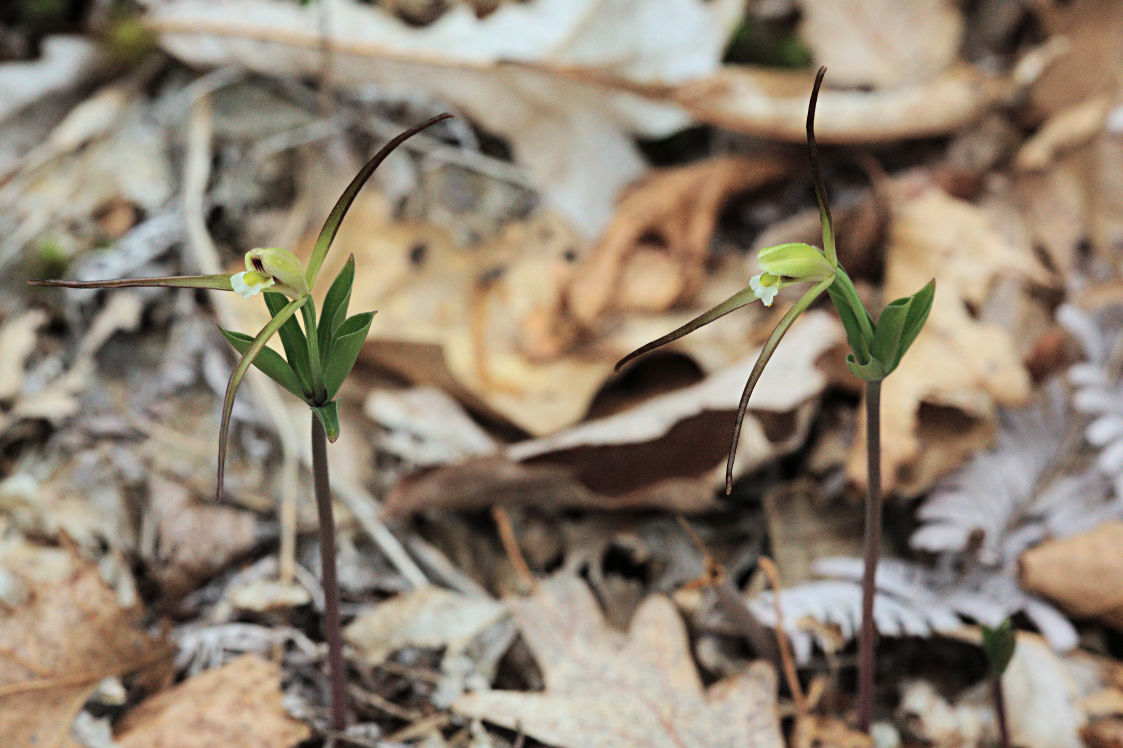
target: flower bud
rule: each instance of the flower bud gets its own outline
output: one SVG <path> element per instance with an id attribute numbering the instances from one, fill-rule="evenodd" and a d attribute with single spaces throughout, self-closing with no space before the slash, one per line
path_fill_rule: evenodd
<path id="1" fill-rule="evenodd" d="M 257 248 L 245 253 L 246 271 L 234 275 L 230 278 L 233 289 L 243 297 L 248 298 L 267 289 L 271 289 L 295 299 L 308 295 L 309 291 L 302 266 L 298 259 L 288 250 L 276 248 Z"/>
<path id="2" fill-rule="evenodd" d="M 835 273 L 835 268 L 819 248 L 803 243 L 788 243 L 761 249 L 758 254 L 758 260 L 765 273 L 796 281 L 809 281 L 814 282 L 828 278 Z"/>

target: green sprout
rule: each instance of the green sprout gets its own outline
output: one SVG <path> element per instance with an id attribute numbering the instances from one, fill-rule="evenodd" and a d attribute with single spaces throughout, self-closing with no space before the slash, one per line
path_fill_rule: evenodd
<path id="1" fill-rule="evenodd" d="M 992 628 L 984 624 L 981 625 L 982 647 L 987 658 L 990 672 L 993 699 L 999 731 L 1001 748 L 1010 748 L 1010 734 L 1002 682 L 1002 678 L 1014 654 L 1016 647 L 1016 637 L 1011 621 L 1007 617 L 999 626 Z"/>
<path id="2" fill-rule="evenodd" d="M 230 274 L 88 281 L 31 280 L 32 285 L 84 288 L 160 287 L 197 288 L 236 292 L 246 298 L 261 294 L 272 319 L 255 336 L 218 328 L 241 356 L 227 383 L 220 423 L 216 496 L 222 500 L 226 455 L 233 405 L 240 384 L 252 365 L 310 407 L 314 489 L 319 515 L 319 532 L 325 599 L 323 628 L 328 650 L 331 690 L 332 729 L 342 731 L 347 722 L 346 677 L 343 656 L 335 559 L 334 530 L 325 442 L 337 440 L 340 431 L 337 394 L 356 362 L 375 312 L 347 315 L 355 272 L 354 257 L 350 257 L 325 294 L 320 316 L 311 292 L 323 263 L 344 218 L 359 191 L 383 160 L 405 140 L 452 115 L 443 113 L 394 137 L 361 168 L 340 196 L 321 229 L 306 269 L 290 251 L 276 248 L 253 249 L 245 254 L 246 271 Z M 265 347 L 273 335 L 280 337 L 285 356 Z M 295 319 L 299 310 L 304 327 Z"/>
<path id="3" fill-rule="evenodd" d="M 823 242 L 822 249 L 801 243 L 791 243 L 760 249 L 757 257 L 763 272 L 751 278 L 748 287 L 675 330 L 627 355 L 616 366 L 616 371 L 635 358 L 679 338 L 731 312 L 758 300 L 769 307 L 780 290 L 792 285 L 813 284 L 784 315 L 768 337 L 750 373 L 738 406 L 726 469 L 726 494 L 732 491 L 734 463 L 741 427 L 753 390 L 779 344 L 797 318 L 822 294 L 827 292 L 841 320 L 851 350 L 846 359 L 849 369 L 866 383 L 868 481 L 866 508 L 862 617 L 858 666 L 859 695 L 858 728 L 868 733 L 872 721 L 875 629 L 873 618 L 874 583 L 881 536 L 880 437 L 880 383 L 895 370 L 924 325 L 933 304 L 935 285 L 933 280 L 912 295 L 889 302 L 876 322 L 865 308 L 850 277 L 838 261 L 833 223 L 822 175 L 814 133 L 815 107 L 826 68 L 822 67 L 816 75 L 808 109 L 806 129 L 813 181 L 820 214 Z"/>

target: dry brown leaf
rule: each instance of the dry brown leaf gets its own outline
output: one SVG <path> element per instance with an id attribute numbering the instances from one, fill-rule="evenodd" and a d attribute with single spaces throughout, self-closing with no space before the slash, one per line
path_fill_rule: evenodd
<path id="1" fill-rule="evenodd" d="M 577 266 L 565 295 L 565 308 L 583 327 L 589 327 L 610 307 L 658 312 L 694 295 L 702 281 L 714 228 L 723 205 L 732 194 L 755 189 L 779 178 L 788 171 L 788 160 L 772 156 L 749 158 L 726 156 L 684 166 L 653 171 L 624 195 L 603 235 Z M 635 251 L 655 239 L 669 262 L 652 266 L 651 253 Z"/>
<path id="2" fill-rule="evenodd" d="M 802 20 L 798 31 L 812 51 L 817 64 L 828 66 L 834 86 L 890 88 L 924 81 L 935 77 L 955 60 L 961 41 L 963 21 L 959 8 L 948 0 L 915 0 L 906 4 L 894 0 L 801 0 Z"/>
<path id="3" fill-rule="evenodd" d="M 6 745 L 51 748 L 76 745 L 69 736 L 71 722 L 100 680 L 169 661 L 172 650 L 134 627 L 136 614 L 119 607 L 115 593 L 100 579 L 97 565 L 79 558 L 70 551 L 12 539 L 0 547 L 0 565 L 13 576 L 24 599 L 0 601 L 0 732 Z"/>
<path id="4" fill-rule="evenodd" d="M 591 593 L 579 578 L 564 575 L 544 582 L 535 596 L 510 602 L 523 637 L 541 668 L 546 685 L 545 693 L 495 691 L 466 694 L 455 702 L 453 711 L 515 729 L 551 745 L 587 748 L 661 747 L 688 748 L 762 748 L 782 746 L 776 707 L 776 677 L 770 666 L 758 661 L 745 672 L 704 689 L 688 648 L 685 627 L 669 599 L 652 595 L 638 608 L 626 637 L 606 625 Z"/>
<path id="5" fill-rule="evenodd" d="M 980 436 L 992 433 L 995 405 L 1015 406 L 1024 404 L 1030 393 L 1031 381 L 1008 330 L 978 321 L 972 314 L 982 306 L 996 277 L 1011 277 L 1048 285 L 1053 281 L 1026 246 L 1016 245 L 988 221 L 988 216 L 972 204 L 950 196 L 922 180 L 901 179 L 894 189 L 883 297 L 886 301 L 914 293 L 931 279 L 937 280 L 934 304 L 926 326 L 897 369 L 884 383 L 882 397 L 882 467 L 885 490 L 915 494 L 962 460 L 979 442 Z M 850 478 L 865 485 L 865 436 L 855 442 L 846 468 Z"/>
<path id="6" fill-rule="evenodd" d="M 311 731 L 308 726 L 290 717 L 284 710 L 280 685 L 281 672 L 279 666 L 248 653 L 219 668 L 202 673 L 175 687 L 150 698 L 128 713 L 119 724 L 115 740 L 123 748 L 285 748 L 310 737 Z"/>
<path id="7" fill-rule="evenodd" d="M 1098 96 L 1057 112 L 1030 138 L 1022 145 L 1015 158 L 1015 167 L 1028 171 L 1043 170 L 1051 164 L 1059 153 L 1085 143 L 1101 131 L 1110 108 L 1108 96 Z"/>
<path id="8" fill-rule="evenodd" d="M 1095 720 L 1083 728 L 1080 733 L 1081 738 L 1087 748 L 1123 748 L 1123 718 L 1113 716 Z"/>
<path id="9" fill-rule="evenodd" d="M 1064 53 L 1051 63 L 1029 89 L 1029 103 L 1033 116 L 1046 118 L 1081 102 L 1111 91 L 1119 86 L 1117 72 L 1123 62 L 1123 45 L 1118 44 L 1123 35 L 1123 5 L 1113 0 L 1079 0 L 1066 4 L 1053 3 L 1048 12 L 1040 14 L 1046 22 L 1045 32 L 1065 41 Z"/>
<path id="10" fill-rule="evenodd" d="M 187 487 L 154 474 L 149 482 L 151 506 L 149 510 L 156 535 L 155 557 L 148 559 L 150 572 L 166 596 L 177 597 L 190 591 L 240 556 L 249 552 L 260 540 L 256 518 L 251 513 L 228 506 L 209 504 L 198 501 Z M 214 528 L 222 528 L 222 532 L 215 532 Z"/>
<path id="11" fill-rule="evenodd" d="M 747 277 L 739 259 L 726 257 L 715 260 L 693 306 L 655 315 L 632 315 L 621 321 L 605 318 L 600 337 L 575 338 L 557 334 L 561 294 L 571 274 L 578 239 L 554 218 L 544 213 L 508 226 L 500 236 L 469 249 L 455 246 L 447 232 L 430 226 L 391 219 L 383 197 L 365 192 L 356 201 L 336 240 L 336 248 L 320 276 L 328 282 L 349 253 L 355 255 L 358 276 L 350 307 L 379 310 L 362 360 L 391 370 L 414 384 L 430 385 L 448 392 L 472 409 L 506 421 L 533 435 L 552 434 L 581 420 L 612 373 L 615 362 L 627 352 L 681 324 L 744 287 Z M 743 311 L 686 338 L 674 349 L 691 357 L 707 373 L 729 366 L 747 346 L 761 309 Z"/>
<path id="12" fill-rule="evenodd" d="M 691 513 L 715 508 L 714 491 L 723 481 L 734 416 L 746 376 L 760 350 L 756 349 L 697 384 L 660 395 L 618 414 L 588 421 L 546 437 L 517 443 L 507 448 L 504 456 L 484 457 L 412 475 L 397 483 L 387 498 L 387 511 L 406 513 L 431 508 L 480 508 L 503 503 L 533 503 L 545 506 L 577 506 L 613 509 L 656 507 Z M 816 364 L 818 357 L 841 341 L 841 327 L 830 314 L 810 311 L 792 327 L 759 382 L 742 427 L 736 470 L 738 476 L 799 447 L 805 439 L 816 398 L 828 381 Z"/>
<path id="13" fill-rule="evenodd" d="M 1076 618 L 1096 618 L 1117 629 L 1123 629 L 1123 600 L 1118 583 L 1123 566 L 1123 522 L 1114 521 L 1105 523 L 1092 530 L 1066 538 L 1049 540 L 1023 553 L 1019 560 L 1021 581 L 1025 588 L 1055 602 Z"/>

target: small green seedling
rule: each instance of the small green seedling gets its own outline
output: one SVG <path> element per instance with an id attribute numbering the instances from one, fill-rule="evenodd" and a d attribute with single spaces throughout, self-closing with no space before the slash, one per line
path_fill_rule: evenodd
<path id="1" fill-rule="evenodd" d="M 770 307 L 779 291 L 789 286 L 812 283 L 812 287 L 783 316 L 766 341 L 745 385 L 737 410 L 732 441 L 726 464 L 726 494 L 732 491 L 733 466 L 741 428 L 751 394 L 775 350 L 796 319 L 823 293 L 827 292 L 840 317 L 851 349 L 846 360 L 851 371 L 866 383 L 868 478 L 866 509 L 862 620 L 859 642 L 859 728 L 868 733 L 872 721 L 874 656 L 873 601 L 881 532 L 880 441 L 880 383 L 895 370 L 925 324 L 933 302 L 935 287 L 933 280 L 912 295 L 889 302 L 876 322 L 867 312 L 851 280 L 837 258 L 834 230 L 814 135 L 814 121 L 817 98 L 826 69 L 819 68 L 809 103 L 806 128 L 812 175 L 820 213 L 823 249 L 802 243 L 788 243 L 759 250 L 758 259 L 762 272 L 750 278 L 748 287 L 679 328 L 625 356 L 616 366 L 617 371 L 631 360 L 683 336 L 731 312 L 757 300 Z"/>
<path id="2" fill-rule="evenodd" d="M 1016 647 L 1016 636 L 1009 617 L 994 629 L 984 624 L 980 626 L 982 638 L 982 647 L 987 657 L 992 688 L 992 693 L 1000 737 L 1000 748 L 1010 748 L 1010 735 L 1002 682 L 1002 678 L 1014 654 Z"/>
<path id="3" fill-rule="evenodd" d="M 336 571 L 334 529 L 325 442 L 335 442 L 340 432 L 337 393 L 356 362 L 375 312 L 363 312 L 347 317 L 355 270 L 353 257 L 349 258 L 325 294 L 319 319 L 311 291 L 341 223 L 359 191 L 383 160 L 406 139 L 452 115 L 442 114 L 402 133 L 390 141 L 367 162 L 340 196 L 320 231 L 306 269 L 290 251 L 276 248 L 254 249 L 245 254 L 246 271 L 232 274 L 92 281 L 31 281 L 35 285 L 81 288 L 111 288 L 153 286 L 235 291 L 247 299 L 261 293 L 272 319 L 254 336 L 220 328 L 221 332 L 241 356 L 227 383 L 223 404 L 219 437 L 216 494 L 222 500 L 226 454 L 233 403 L 240 385 L 251 365 L 310 406 L 314 488 L 319 515 L 319 533 L 325 597 L 323 633 L 327 642 L 330 673 L 332 728 L 338 732 L 347 726 L 346 674 L 343 656 Z M 265 346 L 274 335 L 279 335 L 285 353 L 284 357 Z M 294 317 L 300 311 L 304 328 Z"/>

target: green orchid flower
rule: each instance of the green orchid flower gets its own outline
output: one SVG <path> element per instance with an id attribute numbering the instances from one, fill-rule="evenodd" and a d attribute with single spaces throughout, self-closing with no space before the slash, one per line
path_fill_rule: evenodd
<path id="1" fill-rule="evenodd" d="M 294 254 L 287 250 L 275 248 L 262 249 L 258 248 L 246 253 L 245 258 L 247 270 L 230 277 L 232 289 L 244 298 L 249 298 L 270 288 L 294 299 L 309 295 L 309 291 L 303 268 Z"/>
<path id="2" fill-rule="evenodd" d="M 820 210 L 823 249 L 804 243 L 788 243 L 759 249 L 757 259 L 762 272 L 750 278 L 748 286 L 677 329 L 633 351 L 617 363 L 616 372 L 637 357 L 669 343 L 742 307 L 759 300 L 770 307 L 780 291 L 790 286 L 812 284 L 779 321 L 767 340 L 748 378 L 738 406 L 731 445 L 726 463 L 726 494 L 732 490 L 734 460 L 742 424 L 752 392 L 779 343 L 795 321 L 822 293 L 827 292 L 839 313 L 851 348 L 846 362 L 854 373 L 867 382 L 878 382 L 893 371 L 922 328 L 932 304 L 934 281 L 912 296 L 897 300 L 888 305 L 876 324 L 863 305 L 852 281 L 837 259 L 833 223 L 822 180 L 813 126 L 816 101 L 825 68 L 816 77 L 807 118 L 807 136 L 816 195 Z"/>
<path id="3" fill-rule="evenodd" d="M 272 319 L 254 336 L 220 328 L 221 332 L 241 356 L 228 381 L 223 404 L 219 440 L 216 494 L 222 499 L 227 445 L 234 399 L 244 376 L 252 365 L 309 405 L 321 423 L 329 441 L 335 442 L 339 434 L 337 393 L 356 361 L 375 312 L 346 316 L 355 271 L 353 258 L 349 259 L 325 295 L 321 317 L 317 323 L 316 304 L 309 293 L 342 221 L 360 189 L 388 154 L 406 139 L 452 115 L 442 114 L 406 131 L 391 140 L 368 161 L 340 196 L 322 227 L 307 268 L 291 251 L 278 248 L 255 248 L 245 254 L 245 271 L 230 275 L 206 275 L 88 281 L 32 280 L 32 285 L 84 288 L 159 287 L 198 288 L 235 292 L 247 299 L 261 294 Z M 266 346 L 275 334 L 280 337 L 285 353 L 284 357 Z M 294 318 L 299 310 L 303 326 Z"/>

